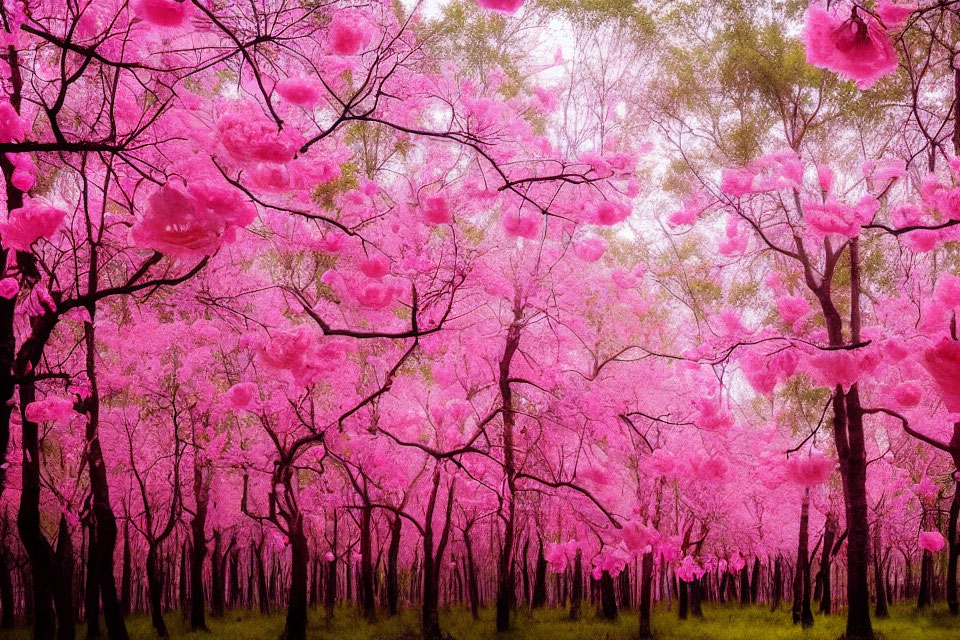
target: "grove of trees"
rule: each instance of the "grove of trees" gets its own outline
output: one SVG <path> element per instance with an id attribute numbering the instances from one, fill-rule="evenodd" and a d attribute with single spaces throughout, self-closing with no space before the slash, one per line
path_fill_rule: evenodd
<path id="1" fill-rule="evenodd" d="M 650 612 L 667 605 L 682 619 L 704 617 L 704 604 L 765 606 L 805 629 L 827 614 L 844 616 L 846 640 L 874 640 L 873 622 L 900 602 L 924 611 L 943 601 L 960 627 L 960 332 L 960 4 L 951 0 L 788 2 L 777 0 L 3 0 L 0 6 L 0 165 L 6 209 L 0 231 L 0 630 L 28 625 L 35 640 L 127 639 L 130 614 L 145 613 L 161 639 L 174 611 L 196 632 L 235 609 L 284 614 L 283 640 L 305 640 L 314 609 L 328 624 L 346 603 L 371 624 L 415 608 L 422 640 L 445 639 L 441 608 L 494 609 L 489 633 L 510 631 L 522 611 L 563 607 L 571 618 L 636 616 L 636 638 L 657 637 Z"/>

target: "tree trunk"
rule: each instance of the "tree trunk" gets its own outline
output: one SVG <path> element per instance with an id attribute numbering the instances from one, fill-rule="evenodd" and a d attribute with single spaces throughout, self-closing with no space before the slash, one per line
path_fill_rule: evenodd
<path id="1" fill-rule="evenodd" d="M 752 573 L 750 592 L 750 600 L 751 604 L 757 604 L 759 597 L 759 593 L 761 569 L 759 557 L 755 557 Z"/>
<path id="2" fill-rule="evenodd" d="M 195 461 L 194 470 L 194 493 L 196 501 L 196 510 L 191 522 L 192 539 L 190 577 L 191 593 L 190 626 L 191 631 L 208 631 L 205 619 L 205 607 L 203 583 L 203 566 L 207 550 L 206 546 L 205 529 L 208 507 L 208 495 L 207 485 L 204 481 L 202 470 Z"/>
<path id="3" fill-rule="evenodd" d="M 281 640 L 305 640 L 306 636 L 307 616 L 307 567 L 309 563 L 309 552 L 301 513 L 295 513 L 287 518 L 287 523 L 291 548 L 291 568 L 288 609 L 285 626 Z"/>
<path id="4" fill-rule="evenodd" d="M 797 558 L 793 584 L 794 590 L 794 597 L 792 613 L 793 624 L 801 623 L 803 628 L 810 628 L 813 624 L 810 594 L 810 576 L 808 543 L 809 515 L 809 489 L 805 489 L 802 501 Z"/>
<path id="5" fill-rule="evenodd" d="M 0 540 L 0 629 L 8 629 L 13 627 L 15 623 L 14 610 L 15 604 L 12 575 L 13 568 L 9 560 L 10 557 L 8 548 L 5 540 Z M 4 523 L 6 526 L 6 519 Z"/>
<path id="6" fill-rule="evenodd" d="M 918 595 L 917 608 L 922 611 L 931 605 L 931 594 L 933 566 L 933 556 L 930 551 L 924 550 L 922 554 L 920 582 Z"/>
<path id="7" fill-rule="evenodd" d="M 946 591 L 949 610 L 952 615 L 957 616 L 960 612 L 960 598 L 958 598 L 958 584 L 957 580 L 958 560 L 960 556 L 960 541 L 958 541 L 958 516 L 960 516 L 960 481 L 956 481 L 954 488 L 954 495 L 949 509 L 948 530 L 948 561 L 946 581 Z M 955 434 L 960 433 L 960 422 L 955 427 Z M 960 474 L 960 468 L 955 472 Z M 960 72 L 956 72 L 959 77 Z"/>
<path id="8" fill-rule="evenodd" d="M 73 546 L 65 515 L 61 515 L 58 530 L 56 555 L 57 577 L 54 587 L 54 599 L 57 616 L 57 640 L 75 640 L 76 635 L 72 592 L 73 580 Z"/>
<path id="9" fill-rule="evenodd" d="M 374 584 L 374 577 L 371 524 L 372 518 L 372 507 L 366 506 L 361 510 L 360 527 L 360 551 L 361 555 L 360 570 L 360 583 L 361 609 L 363 617 L 369 622 L 374 622 L 376 618 Z"/>
<path id="10" fill-rule="evenodd" d="M 499 378 L 498 382 L 501 399 L 501 415 L 503 427 L 504 471 L 506 485 L 503 500 L 506 510 L 504 516 L 504 533 L 499 557 L 496 605 L 496 632 L 506 632 L 510 626 L 510 613 L 514 598 L 514 578 L 513 555 L 515 528 L 515 512 L 516 478 L 514 442 L 515 412 L 510 381 L 510 368 L 512 360 L 519 346 L 522 311 L 517 306 L 514 310 L 514 319 L 508 330 L 503 355 L 499 364 Z"/>
<path id="11" fill-rule="evenodd" d="M 469 525 L 463 532 L 463 537 L 466 551 L 467 567 L 468 594 L 470 600 L 471 616 L 474 621 L 479 620 L 479 587 L 477 574 L 470 533 Z"/>
<path id="12" fill-rule="evenodd" d="M 542 538 L 539 540 L 533 590 L 531 604 L 531 609 L 536 609 L 544 607 L 546 603 L 546 595 L 547 563 L 544 556 L 544 550 Z"/>
<path id="13" fill-rule="evenodd" d="M 571 592 L 571 600 L 570 619 L 574 621 L 579 620 L 581 616 L 583 593 L 582 553 L 581 549 L 577 549 L 575 556 Z"/>
<path id="14" fill-rule="evenodd" d="M 639 633 L 638 635 L 641 640 L 653 637 L 651 626 L 651 606 L 653 567 L 653 551 L 644 554 L 642 561 L 641 588 L 639 612 Z"/>
<path id="15" fill-rule="evenodd" d="M 129 531 L 129 519 L 124 523 L 124 540 L 122 560 L 120 604 L 121 612 L 125 616 L 130 614 L 131 606 L 131 594 L 132 564 Z"/>
<path id="16" fill-rule="evenodd" d="M 836 530 L 835 520 L 831 514 L 828 514 L 825 525 L 823 544 L 820 566 L 818 573 L 818 582 L 821 590 L 819 612 L 824 615 L 830 615 L 832 610 L 831 585 L 831 556 L 835 538 Z"/>
<path id="17" fill-rule="evenodd" d="M 618 617 L 618 612 L 614 588 L 614 582 L 612 577 L 608 571 L 604 570 L 601 575 L 600 584 L 600 597 L 601 601 L 600 614 L 602 619 L 610 621 L 615 621 Z"/>
<path id="18" fill-rule="evenodd" d="M 98 640 L 101 636 L 99 621 L 99 613 L 100 603 L 98 573 L 96 569 L 96 551 L 97 547 L 96 538 L 96 529 L 91 518 L 85 524 L 87 531 L 87 557 L 86 572 L 85 605 L 86 640 Z"/>
<path id="19" fill-rule="evenodd" d="M 159 549 L 155 544 L 151 544 L 148 550 L 146 561 L 147 579 L 151 613 L 151 623 L 160 638 L 167 638 L 169 634 L 163 616 L 162 606 L 163 582 L 159 559 Z"/>
<path id="20" fill-rule="evenodd" d="M 771 613 L 778 610 L 782 601 L 783 593 L 782 561 L 779 555 L 775 559 L 774 564 L 773 581 L 770 608 Z"/>
<path id="21" fill-rule="evenodd" d="M 880 551 L 881 547 L 880 542 L 881 538 L 879 521 L 874 528 L 874 549 L 873 558 L 876 589 L 876 605 L 875 614 L 877 618 L 889 618 L 887 602 L 886 581 L 883 572 L 883 559 Z"/>

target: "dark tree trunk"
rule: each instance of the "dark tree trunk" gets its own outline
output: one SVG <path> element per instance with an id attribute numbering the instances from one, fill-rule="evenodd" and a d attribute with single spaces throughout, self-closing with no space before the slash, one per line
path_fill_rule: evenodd
<path id="1" fill-rule="evenodd" d="M 268 594 L 267 581 L 263 557 L 264 538 L 261 538 L 260 542 L 254 549 L 256 565 L 258 602 L 259 610 L 262 615 L 269 615 L 270 611 L 270 604 Z"/>
<path id="2" fill-rule="evenodd" d="M 690 612 L 693 617 L 700 619 L 704 617 L 702 610 L 702 593 L 703 589 L 702 578 L 698 578 L 688 584 L 689 590 Z"/>
<path id="3" fill-rule="evenodd" d="M 678 590 L 678 620 L 684 620 L 688 619 L 689 615 L 688 583 L 679 579 Z"/>
<path id="4" fill-rule="evenodd" d="M 360 570 L 360 583 L 361 611 L 363 616 L 369 623 L 376 620 L 372 539 L 372 508 L 367 506 L 361 509 L 360 528 L 360 551 L 361 555 Z"/>
<path id="5" fill-rule="evenodd" d="M 958 541 L 958 516 L 960 516 L 960 480 L 954 485 L 954 495 L 949 508 L 948 531 L 947 539 L 948 543 L 948 561 L 946 581 L 946 592 L 948 605 L 950 613 L 955 616 L 960 614 L 960 598 L 958 598 L 958 584 L 957 580 L 958 560 L 960 556 L 960 541 Z M 955 428 L 955 438 L 960 435 L 960 423 L 956 423 Z M 956 74 L 960 78 L 960 70 Z M 956 473 L 960 473 L 959 468 Z"/>
<path id="6" fill-rule="evenodd" d="M 203 566 L 207 551 L 205 533 L 209 494 L 207 485 L 204 480 L 201 468 L 195 462 L 194 469 L 194 493 L 196 501 L 196 510 L 191 522 L 192 539 L 190 577 L 191 604 L 190 615 L 190 631 L 208 631 L 205 619 L 205 607 L 203 583 Z"/>
<path id="7" fill-rule="evenodd" d="M 124 616 L 129 615 L 131 604 L 131 581 L 132 577 L 131 554 L 129 532 L 129 521 L 125 521 L 124 528 L 124 540 L 122 560 L 120 604 L 121 611 Z"/>
<path id="8" fill-rule="evenodd" d="M 774 565 L 774 569 L 772 581 L 772 590 L 770 607 L 770 611 L 773 612 L 779 609 L 782 600 L 783 594 L 782 563 L 781 557 L 779 555 L 775 558 Z"/>
<path id="9" fill-rule="evenodd" d="M 146 561 L 148 591 L 151 613 L 151 623 L 160 638 L 167 638 L 169 634 L 163 616 L 162 604 L 163 588 L 163 578 L 160 565 L 159 550 L 155 544 L 151 544 L 148 550 Z"/>
<path id="10" fill-rule="evenodd" d="M 544 556 L 544 550 L 542 538 L 538 542 L 538 550 L 531 605 L 534 610 L 545 606 L 547 593 L 546 585 L 547 575 L 547 563 Z"/>
<path id="11" fill-rule="evenodd" d="M 386 594 L 388 615 L 394 616 L 399 614 L 399 580 L 398 565 L 403 521 L 399 515 L 395 515 L 390 522 L 390 539 L 387 556 L 386 579 Z M 469 542 L 467 542 L 468 548 L 469 554 Z"/>
<path id="12" fill-rule="evenodd" d="M 804 629 L 813 626 L 813 617 L 811 605 L 809 556 L 808 544 L 809 516 L 809 489 L 805 489 L 802 502 L 798 547 L 797 560 L 793 583 L 794 593 L 792 616 L 794 624 L 800 623 Z"/>
<path id="13" fill-rule="evenodd" d="M 824 615 L 830 615 L 832 611 L 831 584 L 831 565 L 832 549 L 834 544 L 836 529 L 835 521 L 832 515 L 828 515 L 826 520 L 820 566 L 818 574 L 818 583 L 820 587 L 820 601 L 819 612 Z"/>
<path id="14" fill-rule="evenodd" d="M 741 605 L 747 605 L 750 601 L 750 593 L 749 574 L 745 563 L 739 573 L 739 601 Z"/>
<path id="15" fill-rule="evenodd" d="M 618 611 L 615 594 L 613 578 L 608 571 L 604 570 L 601 575 L 600 584 L 600 615 L 603 620 L 613 621 L 618 618 Z"/>
<path id="16" fill-rule="evenodd" d="M 423 534 L 422 596 L 421 609 L 421 640 L 441 640 L 443 636 L 439 623 L 439 581 L 445 548 L 448 540 L 453 505 L 454 485 L 451 480 L 447 496 L 444 525 L 438 543 L 434 545 L 433 517 L 440 482 L 439 468 L 434 472 L 432 488 L 425 515 Z"/>
<path id="17" fill-rule="evenodd" d="M 295 513 L 287 518 L 287 523 L 291 548 L 291 567 L 288 609 L 285 626 L 282 636 L 282 640 L 305 640 L 306 636 L 307 616 L 307 567 L 309 563 L 309 552 L 301 514 Z"/>
<path id="18" fill-rule="evenodd" d="M 56 555 L 57 579 L 54 585 L 54 599 L 57 616 L 57 640 L 76 640 L 73 598 L 73 546 L 65 515 L 61 515 L 58 531 Z"/>
<path id="19" fill-rule="evenodd" d="M 8 629 L 13 627 L 15 623 L 15 600 L 13 586 L 12 573 L 13 569 L 9 560 L 10 554 L 4 539 L 0 543 L 0 628 L 4 629 Z"/>
<path id="20" fill-rule="evenodd" d="M 571 593 L 571 600 L 570 619 L 576 621 L 581 617 L 583 594 L 582 551 L 578 548 L 575 555 Z"/>
<path id="21" fill-rule="evenodd" d="M 920 581 L 919 588 L 917 606 L 918 610 L 923 610 L 931 605 L 932 574 L 933 572 L 933 556 L 930 551 L 924 550 L 922 555 Z"/>
<path id="22" fill-rule="evenodd" d="M 876 588 L 876 606 L 875 613 L 876 617 L 881 619 L 889 617 L 887 602 L 886 582 L 883 572 L 883 558 L 880 551 L 881 547 L 880 524 L 876 523 L 874 533 L 874 550 L 873 555 L 874 573 Z"/>
<path id="23" fill-rule="evenodd" d="M 750 594 L 750 600 L 751 604 L 757 604 L 759 597 L 759 592 L 761 572 L 759 557 L 755 557 L 752 572 Z"/>
<path id="24" fill-rule="evenodd" d="M 85 597 L 85 610 L 86 636 L 87 640 L 98 640 L 101 636 L 99 621 L 99 615 L 100 601 L 98 575 L 96 568 L 96 551 L 97 547 L 96 538 L 96 529 L 91 520 L 85 523 L 87 530 L 87 555 Z"/>
<path id="25" fill-rule="evenodd" d="M 651 626 L 651 606 L 653 567 L 653 553 L 649 552 L 644 554 L 642 562 L 641 587 L 639 613 L 639 639 L 647 639 L 653 637 Z"/>
<path id="26" fill-rule="evenodd" d="M 464 530 L 463 537 L 466 550 L 467 570 L 468 592 L 470 601 L 471 615 L 474 621 L 479 620 L 479 609 L 480 603 L 478 578 L 470 534 L 470 526 Z"/>
<path id="27" fill-rule="evenodd" d="M 510 366 L 520 343 L 522 310 L 518 307 L 514 309 L 514 319 L 508 330 L 502 357 L 499 363 L 499 378 L 498 383 L 501 399 L 501 415 L 503 427 L 502 433 L 504 456 L 503 462 L 506 490 L 502 500 L 507 513 L 503 514 L 504 526 L 502 545 L 499 556 L 496 604 L 496 632 L 506 632 L 510 626 L 510 614 L 514 598 L 514 578 L 513 555 L 516 508 L 515 500 L 516 492 L 516 476 L 514 442 L 515 412 L 510 381 Z"/>
<path id="28" fill-rule="evenodd" d="M 211 588 L 210 613 L 213 618 L 222 618 L 225 614 L 224 591 L 223 585 L 222 564 L 223 555 L 222 550 L 222 534 L 218 529 L 214 529 L 213 537 L 214 541 L 214 545 L 211 560 Z"/>

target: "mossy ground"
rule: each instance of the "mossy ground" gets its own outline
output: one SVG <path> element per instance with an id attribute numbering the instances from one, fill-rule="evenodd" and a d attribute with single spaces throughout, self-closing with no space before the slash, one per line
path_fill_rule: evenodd
<path id="1" fill-rule="evenodd" d="M 677 621 L 675 612 L 662 607 L 655 609 L 653 624 L 655 636 L 660 640 L 837 640 L 843 633 L 844 618 L 840 616 L 817 617 L 813 629 L 805 630 L 791 624 L 788 610 L 771 613 L 764 607 L 715 606 L 707 605 L 704 620 Z M 514 630 L 500 636 L 493 632 L 493 610 L 482 611 L 480 623 L 474 623 L 467 610 L 456 608 L 441 612 L 441 623 L 445 631 L 455 640 L 634 640 L 637 630 L 636 612 L 624 612 L 616 623 L 597 621 L 586 607 L 584 619 L 576 623 L 568 621 L 565 611 L 555 609 L 518 614 Z M 381 617 L 374 625 L 363 621 L 354 609 L 339 608 L 329 628 L 323 620 L 321 611 L 311 613 L 308 637 L 317 640 L 414 640 L 418 637 L 417 615 L 413 609 L 396 618 Z M 890 619 L 874 621 L 878 637 L 884 640 L 960 640 L 960 619 L 950 617 L 944 605 L 919 615 L 910 605 L 893 606 Z M 221 620 L 208 620 L 211 633 L 189 634 L 179 615 L 173 613 L 167 617 L 172 639 L 211 640 L 275 640 L 283 626 L 283 615 L 262 616 L 248 611 L 234 611 Z M 132 640 L 156 640 L 148 616 L 138 615 L 127 620 Z M 0 631 L 0 640 L 29 640 L 29 629 L 24 628 L 6 632 Z M 78 629 L 78 638 L 85 638 L 85 629 Z"/>

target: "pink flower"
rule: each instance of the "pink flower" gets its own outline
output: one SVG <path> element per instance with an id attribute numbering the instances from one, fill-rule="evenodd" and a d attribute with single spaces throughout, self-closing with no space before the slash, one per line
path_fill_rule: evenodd
<path id="1" fill-rule="evenodd" d="M 905 382 L 896 386 L 893 392 L 893 398 L 896 403 L 902 407 L 909 408 L 917 406 L 922 398 L 922 390 L 919 385 L 909 382 Z"/>
<path id="2" fill-rule="evenodd" d="M 944 337 L 936 346 L 928 349 L 924 353 L 923 364 L 940 389 L 942 399 L 948 411 L 955 413 L 960 413 L 960 342 L 954 341 Z"/>
<path id="3" fill-rule="evenodd" d="M 875 12 L 888 30 L 894 30 L 898 29 L 905 24 L 910 14 L 918 8 L 915 3 L 900 4 L 889 0 L 880 0 L 875 7 Z"/>
<path id="4" fill-rule="evenodd" d="M 507 235 L 513 237 L 519 237 L 529 239 L 534 239 L 538 236 L 540 229 L 540 222 L 538 218 L 532 215 L 524 215 L 511 213 L 507 213 L 502 216 L 501 221 L 504 229 Z"/>
<path id="5" fill-rule="evenodd" d="M 390 263 L 389 259 L 381 255 L 377 255 L 372 257 L 361 259 L 360 264 L 360 269 L 363 274 L 370 278 L 378 280 L 390 273 Z"/>
<path id="6" fill-rule="evenodd" d="M 596 206 L 593 215 L 593 222 L 597 224 L 610 226 L 623 221 L 630 215 L 631 210 L 628 205 L 621 203 L 609 201 L 603 201 Z"/>
<path id="7" fill-rule="evenodd" d="M 17 279 L 12 277 L 7 277 L 0 280 L 0 297 L 7 299 L 13 299 L 18 293 L 20 288 Z"/>
<path id="8" fill-rule="evenodd" d="M 479 7 L 486 9 L 496 11 L 507 14 L 514 14 L 522 5 L 525 0 L 477 0 Z"/>
<path id="9" fill-rule="evenodd" d="M 748 194 L 753 193 L 753 187 L 754 173 L 748 169 L 744 168 L 742 169 L 727 169 L 723 170 L 721 180 L 721 191 L 726 194 L 732 197 L 738 198 Z"/>
<path id="10" fill-rule="evenodd" d="M 25 134 L 29 131 L 29 127 L 26 122 L 22 119 L 8 100 L 0 100 L 0 143 L 5 143 L 23 140 Z"/>
<path id="11" fill-rule="evenodd" d="M 369 42 L 371 35 L 370 26 L 366 18 L 357 12 L 347 12 L 341 11 L 335 15 L 330 24 L 327 37 L 327 43 L 329 50 L 338 55 L 345 56 L 353 56 L 360 52 Z"/>
<path id="12" fill-rule="evenodd" d="M 940 303 L 947 307 L 953 308 L 960 307 L 960 277 L 947 274 L 943 274 L 939 279 L 935 288 L 935 296 Z"/>
<path id="13" fill-rule="evenodd" d="M 253 404 L 257 394 L 257 387 L 253 383 L 247 382 L 243 382 L 232 386 L 228 391 L 224 393 L 224 398 L 230 408 L 237 410 L 245 410 L 250 408 Z"/>
<path id="14" fill-rule="evenodd" d="M 843 20 L 814 4 L 807 9 L 804 35 L 808 63 L 846 76 L 856 81 L 858 88 L 867 89 L 879 79 L 896 71 L 898 64 L 897 55 L 889 39 L 878 22 L 870 16 L 861 16 L 855 8 L 849 18 Z"/>
<path id="15" fill-rule="evenodd" d="M 734 555 L 730 560 L 729 564 L 729 568 L 734 572 L 738 572 L 746 566 L 746 561 L 744 557 L 738 551 Z"/>
<path id="16" fill-rule="evenodd" d="M 291 103 L 303 107 L 311 107 L 319 101 L 320 97 L 320 91 L 315 81 L 307 78 L 298 78 L 292 77 L 283 79 L 276 83 L 276 91 L 282 98 Z"/>
<path id="17" fill-rule="evenodd" d="M 41 238 L 51 238 L 60 226 L 68 213 L 64 211 L 48 205 L 38 200 L 32 200 L 27 202 L 20 208 L 11 211 L 8 221 L 0 222 L 0 240 L 5 247 L 22 251 L 29 251 L 31 245 Z"/>
<path id="18" fill-rule="evenodd" d="M 789 479 L 793 482 L 802 486 L 809 487 L 820 485 L 829 478 L 835 466 L 835 461 L 820 454 L 815 453 L 805 458 L 791 458 L 787 463 L 786 472 Z"/>
<path id="19" fill-rule="evenodd" d="M 573 249 L 576 256 L 581 260 L 585 262 L 596 262 L 605 252 L 607 248 L 607 242 L 602 238 L 596 236 L 587 238 L 580 242 L 574 245 Z"/>
<path id="20" fill-rule="evenodd" d="M 168 182 L 149 198 L 144 216 L 134 227 L 132 232 L 135 243 L 139 246 L 153 249 L 177 258 L 189 258 L 199 255 L 212 255 L 221 245 L 234 241 L 236 228 L 247 227 L 256 217 L 256 209 L 234 189 L 212 184 L 198 183 L 185 187 L 173 182 Z"/>
<path id="21" fill-rule="evenodd" d="M 699 578 L 705 573 L 704 569 L 700 567 L 696 560 L 692 556 L 688 555 L 683 558 L 681 564 L 677 568 L 675 572 L 678 578 L 684 582 L 691 582 Z"/>
<path id="22" fill-rule="evenodd" d="M 382 309 L 388 306 L 396 299 L 398 292 L 395 287 L 375 281 L 371 281 L 361 285 L 354 292 L 354 294 L 360 304 L 375 309 Z"/>
<path id="23" fill-rule="evenodd" d="M 78 415 L 74 410 L 74 406 L 73 402 L 65 398 L 54 396 L 49 396 L 43 400 L 35 401 L 26 406 L 24 414 L 26 418 L 32 422 L 38 423 L 43 422 L 55 422 L 59 424 L 68 424 L 72 418 Z"/>
<path id="24" fill-rule="evenodd" d="M 452 214 L 449 212 L 447 200 L 442 196 L 438 195 L 433 195 L 425 198 L 421 206 L 424 220 L 429 224 L 435 225 L 451 223 L 453 221 Z"/>
<path id="25" fill-rule="evenodd" d="M 920 533 L 918 539 L 918 545 L 921 549 L 935 553 L 943 549 L 946 545 L 946 541 L 939 531 L 926 531 Z"/>
<path id="26" fill-rule="evenodd" d="M 934 198 L 936 207 L 938 211 L 951 220 L 960 220 L 960 187 L 955 187 L 951 189 L 939 189 L 936 193 Z"/>
<path id="27" fill-rule="evenodd" d="M 817 166 L 818 178 L 821 189 L 824 193 L 830 192 L 834 181 L 834 172 L 829 166 L 822 165 L 818 167 Z"/>
<path id="28" fill-rule="evenodd" d="M 189 0 L 135 0 L 132 5 L 134 14 L 139 18 L 155 26 L 168 27 L 174 27 L 181 26 L 191 16 L 193 5 Z"/>
<path id="29" fill-rule="evenodd" d="M 236 160 L 242 162 L 265 162 L 284 163 L 293 159 L 301 143 L 300 137 L 288 128 L 281 132 L 277 130 L 276 124 L 253 112 L 254 107 L 250 107 L 250 113 L 231 112 L 221 117 L 217 125 L 220 140 L 227 152 Z"/>
<path id="30" fill-rule="evenodd" d="M 804 202 L 804 219 L 812 229 L 824 235 L 830 235 L 835 234 L 850 238 L 856 237 L 860 232 L 861 226 L 870 222 L 879 207 L 879 202 L 870 196 L 865 196 L 853 207 L 840 202 L 831 196 L 823 203 L 810 201 Z"/>
<path id="31" fill-rule="evenodd" d="M 777 306 L 778 312 L 783 320 L 787 323 L 793 325 L 810 312 L 810 303 L 802 296 L 783 296 L 777 299 Z"/>
<path id="32" fill-rule="evenodd" d="M 625 544 L 627 549 L 635 553 L 643 553 L 647 547 L 656 543 L 659 538 L 658 532 L 651 527 L 648 527 L 638 522 L 632 521 L 626 523 L 621 531 L 621 535 Z"/>

